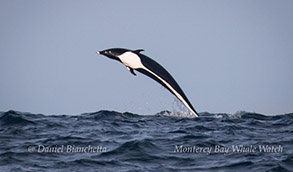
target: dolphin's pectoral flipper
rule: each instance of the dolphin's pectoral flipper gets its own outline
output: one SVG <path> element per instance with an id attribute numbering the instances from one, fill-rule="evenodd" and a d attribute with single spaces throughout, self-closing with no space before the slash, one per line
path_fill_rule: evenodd
<path id="1" fill-rule="evenodd" d="M 136 74 L 135 74 L 133 69 L 131 68 L 130 67 L 130 72 L 134 75 L 136 76 Z"/>
<path id="2" fill-rule="evenodd" d="M 133 69 L 129 67 L 126 68 L 132 73 L 132 74 L 136 76 L 136 74 L 135 74 Z"/>

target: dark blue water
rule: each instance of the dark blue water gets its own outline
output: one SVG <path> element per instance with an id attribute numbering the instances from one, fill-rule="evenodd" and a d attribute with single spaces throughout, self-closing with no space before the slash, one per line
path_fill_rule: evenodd
<path id="1" fill-rule="evenodd" d="M 88 113 L 75 116 L 65 115 L 51 115 L 33 114 L 11 111 L 0 113 L 0 171 L 38 171 L 88 171 L 161 171 L 221 171 L 225 172 L 246 171 L 274 171 L 278 172 L 287 171 L 293 171 L 293 113 L 283 115 L 267 116 L 259 114 L 242 112 L 233 115 L 201 113 L 199 118 L 188 118 L 179 113 L 162 112 L 154 115 L 146 116 L 128 113 L 122 113 L 110 111 L 101 111 L 94 113 Z"/>

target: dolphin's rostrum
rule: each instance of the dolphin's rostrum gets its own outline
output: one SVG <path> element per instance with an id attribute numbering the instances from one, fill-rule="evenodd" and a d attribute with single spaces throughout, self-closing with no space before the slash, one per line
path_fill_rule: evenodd
<path id="1" fill-rule="evenodd" d="M 106 56 L 112 59 L 117 60 L 124 64 L 130 72 L 134 75 L 135 75 L 134 70 L 138 71 L 148 76 L 158 82 L 167 89 L 181 101 L 197 118 L 198 114 L 189 101 L 183 91 L 175 80 L 165 68 L 164 68 L 158 63 L 152 59 L 140 53 L 144 49 L 132 50 L 120 48 L 112 48 L 110 49 L 105 50 L 101 51 L 98 51 L 97 54 L 101 54 Z"/>

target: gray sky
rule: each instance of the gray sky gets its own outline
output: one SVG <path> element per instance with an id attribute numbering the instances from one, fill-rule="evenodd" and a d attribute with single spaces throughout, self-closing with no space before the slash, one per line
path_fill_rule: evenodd
<path id="1" fill-rule="evenodd" d="M 48 1 L 30 0 L 26 1 L 18 0 L 0 0 L 0 7 L 0 111 L 15 110 L 47 114 L 76 114 L 101 110 L 127 111 L 142 114 L 153 114 L 162 110 L 179 110 L 174 96 L 157 83 L 140 73 L 135 77 L 121 64 L 105 57 L 96 55 L 95 51 L 116 47 L 135 49 L 142 48 L 146 50 L 144 54 L 154 59 L 165 67 L 175 78 L 197 111 L 219 112 L 232 113 L 242 110 L 267 114 L 281 114 L 293 111 L 293 9 L 293 1 L 287 0 L 241 0 L 237 1 L 231 0 L 200 1 L 196 0 L 172 1 L 126 1 L 94 0 L 78 1 L 52 0 Z"/>

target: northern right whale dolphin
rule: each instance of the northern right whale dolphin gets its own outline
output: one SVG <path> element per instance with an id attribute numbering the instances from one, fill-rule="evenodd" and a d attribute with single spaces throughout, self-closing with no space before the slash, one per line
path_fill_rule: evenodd
<path id="1" fill-rule="evenodd" d="M 112 59 L 117 60 L 124 64 L 129 71 L 134 75 L 136 75 L 133 70 L 136 70 L 148 76 L 153 79 L 159 83 L 167 89 L 181 101 L 197 118 L 198 114 L 182 90 L 179 85 L 166 69 L 164 68 L 158 63 L 152 59 L 143 54 L 141 54 L 141 51 L 145 51 L 143 49 L 133 50 L 126 49 L 120 48 L 112 48 L 105 50 L 101 51 L 97 51 L 97 54 L 101 54 L 106 56 Z"/>

